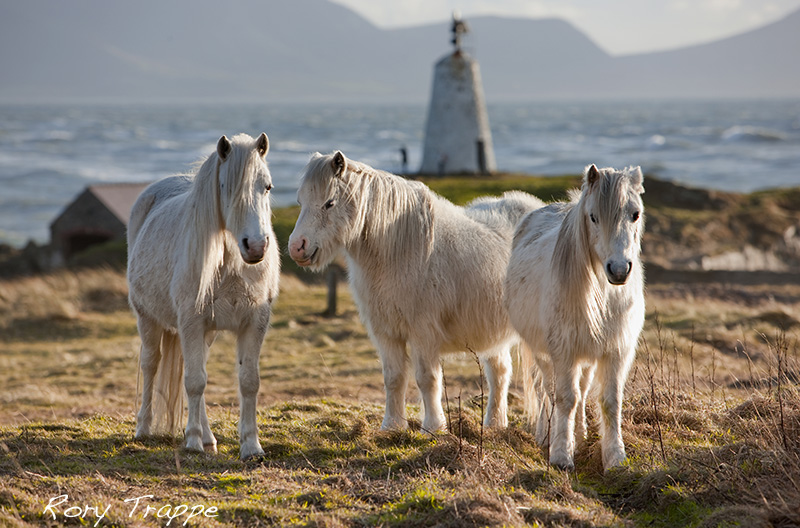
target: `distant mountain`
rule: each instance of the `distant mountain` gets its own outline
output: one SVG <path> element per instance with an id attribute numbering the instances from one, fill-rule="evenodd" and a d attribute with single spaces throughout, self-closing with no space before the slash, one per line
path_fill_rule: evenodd
<path id="1" fill-rule="evenodd" d="M 101 100 L 214 100 L 425 101 L 429 95 L 433 63 L 450 49 L 448 22 L 403 29 L 380 29 L 347 8 L 324 0 L 215 0 L 110 2 L 106 0 L 30 0 L 0 4 L 0 101 Z M 568 22 L 552 19 L 542 20 L 478 17 L 467 20 L 471 31 L 464 45 L 479 61 L 488 100 L 551 98 L 666 97 L 745 97 L 800 96 L 800 64 L 793 55 L 800 49 L 800 11 L 769 26 L 718 42 L 666 52 L 612 58 Z"/>
<path id="2" fill-rule="evenodd" d="M 657 97 L 800 97 L 800 14 L 799 10 L 778 21 L 749 32 L 707 44 L 688 47 L 671 51 L 621 57 L 615 60 L 617 71 L 630 87 L 638 86 L 642 93 Z M 627 90 L 632 94 L 636 94 L 638 90 Z"/>

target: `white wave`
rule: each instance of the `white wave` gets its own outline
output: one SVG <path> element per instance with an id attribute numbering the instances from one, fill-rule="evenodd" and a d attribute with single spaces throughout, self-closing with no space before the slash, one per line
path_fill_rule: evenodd
<path id="1" fill-rule="evenodd" d="M 647 148 L 652 150 L 656 150 L 665 147 L 666 143 L 666 139 L 663 135 L 657 134 L 653 134 L 647 141 Z"/>
<path id="2" fill-rule="evenodd" d="M 721 136 L 722 140 L 728 142 L 761 142 L 784 141 L 786 138 L 781 132 L 759 127 L 744 125 L 736 125 L 725 130 Z"/>

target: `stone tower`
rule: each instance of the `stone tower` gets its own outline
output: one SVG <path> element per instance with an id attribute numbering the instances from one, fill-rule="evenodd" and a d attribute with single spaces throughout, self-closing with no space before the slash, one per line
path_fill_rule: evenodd
<path id="1" fill-rule="evenodd" d="M 478 63 L 461 49 L 461 35 L 469 30 L 466 25 L 455 12 L 452 26 L 454 51 L 437 62 L 434 69 L 433 86 L 427 118 L 421 173 L 435 174 L 458 173 L 488 173 L 496 170 L 494 153 Z"/>

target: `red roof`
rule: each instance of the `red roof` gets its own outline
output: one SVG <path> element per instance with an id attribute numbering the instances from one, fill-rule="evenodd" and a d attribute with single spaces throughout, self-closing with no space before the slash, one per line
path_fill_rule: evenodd
<path id="1" fill-rule="evenodd" d="M 140 194 L 151 182 L 143 183 L 121 183 L 97 184 L 89 186 L 88 190 L 96 197 L 119 219 L 127 226 L 130 216 L 131 210 L 136 200 Z"/>

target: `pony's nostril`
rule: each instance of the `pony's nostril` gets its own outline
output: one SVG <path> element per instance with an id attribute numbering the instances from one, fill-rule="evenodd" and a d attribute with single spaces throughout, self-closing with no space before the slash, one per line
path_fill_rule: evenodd
<path id="1" fill-rule="evenodd" d="M 242 240 L 243 248 L 244 246 L 245 250 L 249 250 L 250 249 L 249 245 L 248 240 L 247 238 L 243 238 Z"/>
<path id="2" fill-rule="evenodd" d="M 627 263 L 627 269 L 626 276 L 631 274 L 632 269 L 632 263 L 633 262 L 629 261 Z"/>
<path id="3" fill-rule="evenodd" d="M 610 262 L 608 262 L 606 266 L 606 269 L 609 275 L 614 276 L 615 274 L 613 270 L 612 266 Z"/>

